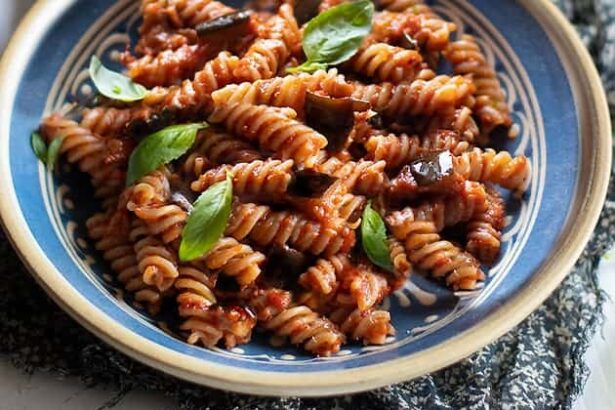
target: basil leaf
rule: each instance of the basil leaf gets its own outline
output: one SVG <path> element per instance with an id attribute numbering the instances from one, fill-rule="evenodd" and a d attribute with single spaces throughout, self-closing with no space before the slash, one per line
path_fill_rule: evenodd
<path id="1" fill-rule="evenodd" d="M 90 76 L 96 87 L 101 94 L 109 98 L 125 102 L 132 102 L 142 100 L 148 93 L 147 89 L 141 85 L 136 83 L 131 79 L 123 75 L 110 70 L 104 66 L 100 60 L 96 56 L 92 56 L 89 69 Z"/>
<path id="2" fill-rule="evenodd" d="M 363 212 L 361 226 L 362 245 L 369 259 L 376 265 L 391 272 L 394 270 L 389 251 L 387 240 L 387 236 L 385 224 L 379 213 L 375 211 L 370 202 Z"/>
<path id="3" fill-rule="evenodd" d="M 364 39 L 371 32 L 372 19 L 374 11 L 374 4 L 369 0 L 359 0 L 334 7 L 320 14 L 308 22 L 304 32 L 303 49 L 307 58 L 306 62 L 300 66 L 289 70 L 291 72 L 310 72 L 325 68 L 329 65 L 336 65 L 348 60 L 356 53 Z"/>
<path id="4" fill-rule="evenodd" d="M 61 135 L 52 140 L 52 141 L 49 145 L 47 152 L 46 162 L 47 168 L 51 171 L 53 171 L 57 162 L 60 153 L 60 149 L 62 144 L 65 137 L 64 135 Z"/>
<path id="5" fill-rule="evenodd" d="M 199 258 L 213 248 L 216 243 L 222 236 L 226 228 L 231 212 L 233 193 L 233 178 L 231 174 L 227 172 L 227 177 L 225 181 L 214 184 L 203 193 L 194 204 L 194 207 L 188 218 L 182 233 L 182 240 L 180 245 L 179 254 L 181 261 L 190 261 Z"/>
<path id="6" fill-rule="evenodd" d="M 47 155 L 48 149 L 46 144 L 39 132 L 33 132 L 31 136 L 31 146 L 34 153 L 39 160 L 46 163 L 47 159 Z"/>
<path id="7" fill-rule="evenodd" d="M 145 175 L 157 169 L 161 166 L 180 157 L 190 149 L 196 140 L 196 136 L 198 131 L 209 126 L 205 123 L 193 123 L 191 124 L 175 125 L 163 129 L 143 139 L 132 153 L 128 164 L 127 181 L 127 185 L 131 185 Z"/>

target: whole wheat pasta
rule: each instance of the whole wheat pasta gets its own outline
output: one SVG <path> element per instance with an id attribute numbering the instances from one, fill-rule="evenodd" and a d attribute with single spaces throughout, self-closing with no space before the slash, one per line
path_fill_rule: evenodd
<path id="1" fill-rule="evenodd" d="M 270 331 L 281 337 L 288 338 L 292 344 L 300 345 L 306 350 L 319 356 L 330 356 L 338 351 L 344 341 L 344 337 L 334 324 L 327 319 L 321 317 L 307 306 L 293 306 L 288 303 L 280 302 L 272 303 L 269 299 L 288 299 L 288 296 L 279 296 L 276 289 L 267 291 L 262 291 L 253 296 L 249 301 L 250 306 L 254 309 L 259 320 L 265 329 Z"/>
<path id="2" fill-rule="evenodd" d="M 118 235 L 118 232 L 112 230 L 109 225 L 110 217 L 108 214 L 97 214 L 92 217 L 86 223 L 89 237 L 95 242 L 96 249 L 102 253 L 105 260 L 109 262 L 111 268 L 116 275 L 117 280 L 123 285 L 125 290 L 134 296 L 135 301 L 145 304 L 151 314 L 157 314 L 160 310 L 163 298 L 159 289 L 144 282 L 143 277 L 140 271 L 136 254 L 132 243 L 127 235 Z"/>
<path id="3" fill-rule="evenodd" d="M 408 208 L 391 213 L 386 219 L 388 225 L 397 239 L 403 241 L 411 263 L 417 268 L 428 272 L 435 278 L 443 278 L 446 284 L 454 289 L 473 290 L 479 281 L 485 280 L 485 274 L 481 271 L 478 261 L 472 256 L 450 242 L 442 239 L 434 222 L 428 219 L 419 219 L 412 209 Z"/>
<path id="4" fill-rule="evenodd" d="M 462 154 L 469 149 L 469 145 L 466 141 L 461 141 L 458 134 L 454 132 L 439 131 L 431 134 L 426 138 L 422 138 L 416 135 L 410 136 L 403 134 L 398 136 L 393 134 L 372 136 L 366 143 L 365 147 L 368 153 L 370 159 L 377 161 L 386 161 L 386 169 L 395 169 L 407 164 L 419 158 L 420 156 L 444 150 L 448 150 L 458 155 Z"/>
<path id="5" fill-rule="evenodd" d="M 227 234 L 239 240 L 247 238 L 260 246 L 267 246 L 276 245 L 280 246 L 289 245 L 302 252 L 308 252 L 315 255 L 332 255 L 347 252 L 355 245 L 355 231 L 347 227 L 329 227 L 309 219 L 302 215 L 286 211 L 274 211 L 269 207 L 246 203 L 234 207 L 227 229 Z"/>
<path id="6" fill-rule="evenodd" d="M 285 194 L 292 179 L 292 170 L 294 163 L 292 160 L 285 161 L 273 160 L 255 161 L 248 163 L 240 163 L 233 166 L 227 165 L 218 167 L 204 173 L 195 181 L 191 185 L 192 190 L 198 192 L 204 191 L 212 185 L 218 182 L 224 181 L 229 171 L 233 176 L 233 184 L 235 195 L 244 196 L 264 196 Z"/>
<path id="7" fill-rule="evenodd" d="M 128 74 L 131 78 L 147 87 L 164 86 L 171 86 L 193 76 L 195 72 L 201 69 L 207 60 L 208 50 L 195 43 L 194 45 L 184 45 L 174 50 L 165 50 L 156 55 L 147 55 L 135 60 L 128 64 Z"/>
<path id="8" fill-rule="evenodd" d="M 180 329 L 189 332 L 186 341 L 190 344 L 200 344 L 206 347 L 211 348 L 216 346 L 222 341 L 226 348 L 230 349 L 238 345 L 247 343 L 251 340 L 252 331 L 256 324 L 256 319 L 245 308 L 237 306 L 229 307 L 225 307 L 217 306 L 213 308 L 201 309 L 194 307 L 185 310 L 180 303 L 180 316 L 188 318 L 180 325 Z"/>
<path id="9" fill-rule="evenodd" d="M 321 92 L 326 95 L 339 98 L 348 97 L 352 94 L 353 88 L 337 70 L 333 69 L 328 71 L 320 70 L 312 74 L 304 73 L 268 79 L 229 85 L 212 93 L 213 103 L 218 105 L 229 104 L 243 104 L 268 105 L 278 107 L 288 107 L 293 109 L 298 113 L 302 113 L 304 108 L 306 92 Z"/>
<path id="10" fill-rule="evenodd" d="M 435 76 L 430 73 L 424 73 L 420 75 L 424 69 L 422 56 L 418 51 L 412 50 L 407 50 L 384 43 L 374 43 L 361 48 L 358 52 L 348 64 L 356 72 L 382 82 L 389 81 L 394 83 L 405 82 L 410 82 L 420 77 L 424 79 Z"/>
<path id="11" fill-rule="evenodd" d="M 40 129 L 48 142 L 58 138 L 63 138 L 59 152 L 66 157 L 67 162 L 76 164 L 81 171 L 90 175 L 92 184 L 96 190 L 95 196 L 104 201 L 117 197 L 123 188 L 125 176 L 125 167 L 128 157 L 125 151 L 128 147 L 120 140 L 105 139 L 94 134 L 88 129 L 81 127 L 75 122 L 64 118 L 57 113 L 44 119 Z"/>
<path id="12" fill-rule="evenodd" d="M 498 126 L 503 126 L 509 128 L 512 124 L 512 120 L 505 96 L 494 68 L 490 66 L 475 39 L 469 35 L 463 35 L 460 40 L 451 43 L 446 51 L 445 56 L 453 66 L 455 73 L 462 75 L 469 75 L 476 87 L 476 104 L 474 109 L 481 122 L 485 133 L 489 133 Z"/>
<path id="13" fill-rule="evenodd" d="M 253 283 L 261 273 L 260 265 L 265 261 L 265 255 L 259 252 L 254 250 L 249 246 L 238 242 L 232 238 L 222 238 L 217 243 L 203 258 L 204 264 L 211 270 L 220 270 L 225 274 L 236 279 L 239 284 L 243 286 Z"/>
<path id="14" fill-rule="evenodd" d="M 487 198 L 488 206 L 485 212 L 479 212 L 468 222 L 467 231 L 467 240 L 466 249 L 483 263 L 490 265 L 494 263 L 500 253 L 502 232 L 504 227 L 505 213 L 505 203 L 497 192 L 498 191 L 490 190 Z"/>
<path id="15" fill-rule="evenodd" d="M 173 252 L 164 245 L 161 240 L 151 235 L 147 226 L 141 220 L 134 220 L 130 235 L 130 239 L 133 244 L 137 259 L 139 269 L 142 275 L 143 282 L 150 286 L 154 286 L 162 292 L 171 288 L 179 274 L 176 258 Z"/>
<path id="16" fill-rule="evenodd" d="M 277 152 L 283 160 L 291 159 L 299 164 L 303 164 L 308 167 L 313 165 L 318 152 L 327 145 L 327 140 L 323 135 L 295 120 L 296 112 L 290 108 L 283 111 L 262 105 L 235 104 L 226 106 L 218 106 L 209 118 L 210 123 L 223 123 L 228 130 L 243 137 L 248 141 L 257 142 L 262 149 Z"/>
<path id="17" fill-rule="evenodd" d="M 345 29 L 318 42 L 312 36 L 320 19 L 299 27 L 293 1 L 249 3 L 240 12 L 218 0 L 141 0 L 142 23 L 135 47 L 128 47 L 120 59 L 129 78 L 149 89 L 141 101 L 127 102 L 104 96 L 43 119 L 39 130 L 46 143 L 56 142 L 62 164 L 73 164 L 89 177 L 103 212 L 93 215 L 85 224 L 95 249 L 130 301 L 160 318 L 176 315 L 170 329 L 187 343 L 207 348 L 232 347 L 250 342 L 254 329 L 269 332 L 275 345 L 288 342 L 315 356 L 335 356 L 346 342 L 379 345 L 404 336 L 409 329 L 396 333 L 386 299 L 422 274 L 439 286 L 477 292 L 489 280 L 482 267 L 494 264 L 500 255 L 508 201 L 518 200 L 514 195 L 500 196 L 494 185 L 523 194 L 531 183 L 531 158 L 490 147 L 490 137 L 512 130 L 512 117 L 494 65 L 472 36 L 451 37 L 457 28 L 420 0 L 378 0 L 371 23 L 344 61 L 330 65 L 327 56 L 344 50 L 322 48 L 346 38 Z M 324 0 L 314 12 L 328 11 L 342 27 L 346 17 L 330 10 L 335 6 L 354 7 L 351 0 Z M 452 65 L 453 74 L 446 74 L 442 56 Z M 66 166 L 58 166 L 58 177 L 63 179 Z"/>
<path id="18" fill-rule="evenodd" d="M 383 113 L 391 117 L 396 117 L 426 115 L 432 115 L 461 106 L 467 98 L 471 97 L 474 91 L 474 85 L 467 79 L 461 76 L 449 77 L 445 75 L 440 75 L 431 80 L 417 80 L 409 84 L 398 84 L 388 83 L 367 85 L 361 84 L 355 84 L 355 90 L 352 97 L 370 102 L 375 110 Z"/>
<path id="19" fill-rule="evenodd" d="M 523 192 L 526 190 L 530 179 L 531 169 L 531 164 L 529 160 L 526 156 L 522 155 L 513 158 L 509 153 L 504 151 L 498 152 L 492 149 L 482 150 L 478 148 L 474 149 L 454 158 L 454 170 L 466 178 L 474 181 L 489 182 L 497 184 L 508 189 Z"/>

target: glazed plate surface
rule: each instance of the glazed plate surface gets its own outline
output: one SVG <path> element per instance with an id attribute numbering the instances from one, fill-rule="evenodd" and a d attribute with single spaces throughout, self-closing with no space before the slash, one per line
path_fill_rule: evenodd
<path id="1" fill-rule="evenodd" d="M 390 311 L 398 334 L 381 347 L 350 345 L 331 358 L 313 358 L 292 347 L 272 348 L 265 336 L 258 333 L 251 344 L 227 351 L 222 349 L 211 351 L 189 345 L 173 336 L 175 324 L 167 317 L 153 319 L 137 308 L 113 280 L 108 268 L 86 238 L 83 221 L 97 210 L 86 178 L 67 167 L 54 176 L 36 161 L 31 151 L 29 136 L 43 117 L 70 102 L 86 101 L 94 92 L 86 70 L 91 55 L 96 54 L 108 65 L 118 67 L 119 54 L 134 35 L 139 24 L 137 0 L 41 0 L 31 11 L 7 50 L 0 71 L 0 210 L 5 228 L 24 261 L 57 302 L 93 332 L 126 353 L 154 367 L 195 382 L 247 393 L 287 395 L 323 395 L 364 390 L 426 374 L 463 358 L 514 326 L 538 306 L 563 279 L 591 234 L 605 195 L 610 165 L 610 126 L 603 91 L 590 59 L 579 40 L 555 7 L 545 0 L 440 0 L 430 2 L 438 13 L 457 24 L 459 32 L 475 35 L 498 71 L 520 134 L 499 148 L 531 158 L 533 182 L 522 199 L 507 197 L 507 221 L 502 254 L 481 291 L 453 293 L 415 275 L 408 285 L 383 302 Z M 227 1 L 234 6 L 241 1 Z"/>

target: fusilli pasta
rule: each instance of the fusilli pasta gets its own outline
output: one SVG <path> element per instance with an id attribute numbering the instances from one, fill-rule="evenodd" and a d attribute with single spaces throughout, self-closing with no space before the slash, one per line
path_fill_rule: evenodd
<path id="1" fill-rule="evenodd" d="M 273 343 L 289 342 L 318 357 L 336 354 L 346 341 L 378 345 L 390 342 L 395 334 L 387 298 L 421 274 L 453 290 L 478 290 L 487 279 L 480 267 L 495 264 L 500 253 L 508 203 L 516 196 L 499 194 L 494 185 L 522 195 L 531 184 L 531 158 L 491 148 L 489 143 L 505 130 L 512 139 L 517 130 L 489 51 L 478 46 L 486 43 L 463 34 L 452 40 L 456 27 L 420 0 L 378 0 L 370 25 L 365 20 L 363 35 L 347 43 L 346 33 L 313 40 L 314 29 L 320 19 L 304 24 L 312 11 L 336 17 L 336 24 L 363 24 L 359 21 L 348 22 L 331 8 L 339 6 L 352 10 L 352 0 L 326 0 L 306 12 L 297 1 L 249 2 L 239 11 L 216 0 L 141 0 L 142 23 L 135 47 L 128 47 L 119 60 L 129 79 L 149 89 L 140 101 L 126 102 L 102 94 L 83 107 L 75 104 L 43 119 L 40 130 L 46 142 L 58 141 L 60 160 L 72 164 L 88 175 L 103 209 L 85 222 L 90 239 L 122 288 L 117 293 L 161 318 L 176 315 L 168 327 L 188 343 L 210 348 L 248 343 L 255 328 L 270 332 Z M 325 50 L 331 39 L 352 49 Z M 346 55 L 334 63 L 333 54 Z"/>

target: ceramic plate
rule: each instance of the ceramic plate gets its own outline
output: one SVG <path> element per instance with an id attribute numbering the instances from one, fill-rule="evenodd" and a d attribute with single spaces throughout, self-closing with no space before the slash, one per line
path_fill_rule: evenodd
<path id="1" fill-rule="evenodd" d="M 257 335 L 251 344 L 230 350 L 207 350 L 186 344 L 173 335 L 174 324 L 165 318 L 150 318 L 124 294 L 86 238 L 83 221 L 96 210 L 86 178 L 66 167 L 57 176 L 48 172 L 33 158 L 29 136 L 42 117 L 73 101 L 83 101 L 93 93 L 86 69 L 91 55 L 96 54 L 108 65 L 114 65 L 139 25 L 137 0 L 40 0 L 25 20 L 4 55 L 0 72 L 0 213 L 8 234 L 27 265 L 55 300 L 91 331 L 129 355 L 152 366 L 194 382 L 246 393 L 286 395 L 325 395 L 364 390 L 416 377 L 450 364 L 474 352 L 518 323 L 542 302 L 563 279 L 591 234 L 605 196 L 610 165 L 610 126 L 603 90 L 587 52 L 559 11 L 546 0 L 441 0 L 430 2 L 439 13 L 457 24 L 460 32 L 474 34 L 496 67 L 520 132 L 519 137 L 500 148 L 530 157 L 532 166 L 532 183 L 523 199 L 507 198 L 508 215 L 502 255 L 480 291 L 453 293 L 417 276 L 383 303 L 391 311 L 397 334 L 382 347 L 351 345 L 329 358 L 312 358 L 293 348 L 270 348 L 265 335 Z"/>

